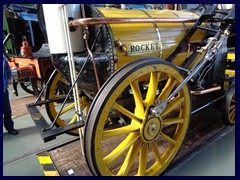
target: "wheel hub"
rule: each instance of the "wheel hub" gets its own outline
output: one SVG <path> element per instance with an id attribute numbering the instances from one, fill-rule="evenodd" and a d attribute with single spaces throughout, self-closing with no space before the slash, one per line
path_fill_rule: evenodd
<path id="1" fill-rule="evenodd" d="M 161 131 L 162 127 L 162 123 L 160 118 L 155 118 L 157 117 L 150 116 L 143 124 L 143 125 L 140 131 L 142 140 L 145 142 L 150 142 L 156 139 Z"/>
<path id="2" fill-rule="evenodd" d="M 154 135 L 156 133 L 158 126 L 157 128 L 157 123 L 153 122 L 148 126 L 148 132 L 150 135 Z"/>

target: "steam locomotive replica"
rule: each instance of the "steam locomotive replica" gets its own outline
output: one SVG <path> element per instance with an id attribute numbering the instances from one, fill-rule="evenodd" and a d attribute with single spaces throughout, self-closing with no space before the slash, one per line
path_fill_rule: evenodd
<path id="1" fill-rule="evenodd" d="M 182 145 L 191 119 L 191 115 L 203 107 L 192 110 L 192 100 L 201 98 L 206 100 L 206 104 L 212 104 L 222 99 L 224 117 L 227 123 L 235 125 L 235 84 L 233 78 L 228 88 L 224 86 L 227 53 L 229 49 L 234 47 L 235 35 L 235 10 L 234 6 L 230 9 L 218 9 L 216 5 L 200 5 L 194 9 L 182 10 L 131 9 L 114 7 L 105 7 L 83 4 L 43 4 L 43 9 L 52 62 L 55 69 L 39 96 L 45 91 L 46 100 L 37 99 L 35 103 L 27 105 L 29 111 L 37 127 L 41 130 L 41 134 L 44 141 L 49 141 L 64 133 L 79 136 L 81 145 L 87 164 L 93 175 L 114 176 L 136 175 L 141 176 L 152 176 L 161 175 L 173 160 Z M 48 123 L 36 107 L 45 104 L 47 113 L 52 124 Z"/>

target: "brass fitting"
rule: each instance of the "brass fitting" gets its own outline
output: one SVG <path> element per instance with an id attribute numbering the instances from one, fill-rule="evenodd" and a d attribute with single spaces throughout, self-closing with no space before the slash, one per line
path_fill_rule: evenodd
<path id="1" fill-rule="evenodd" d="M 127 50 L 127 49 L 124 44 L 119 40 L 121 39 L 119 39 L 115 41 L 115 45 L 123 52 L 126 52 Z"/>

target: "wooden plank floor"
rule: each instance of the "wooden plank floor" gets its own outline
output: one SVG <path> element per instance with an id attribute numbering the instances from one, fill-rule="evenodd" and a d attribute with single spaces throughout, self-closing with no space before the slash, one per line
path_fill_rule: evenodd
<path id="1" fill-rule="evenodd" d="M 220 110 L 214 109 L 213 107 L 209 107 L 193 115 L 191 121 L 185 140 L 178 154 L 168 169 L 172 167 L 181 161 L 185 160 L 184 158 L 192 153 L 202 146 L 210 141 L 215 136 L 216 136 L 227 127 L 224 123 L 222 119 Z M 71 175 L 76 176 L 90 176 L 92 175 L 85 161 L 85 159 L 81 152 L 80 142 L 76 141 L 59 148 L 51 150 L 49 153 L 61 176 L 69 176 L 68 171 L 73 169 L 74 174 Z"/>

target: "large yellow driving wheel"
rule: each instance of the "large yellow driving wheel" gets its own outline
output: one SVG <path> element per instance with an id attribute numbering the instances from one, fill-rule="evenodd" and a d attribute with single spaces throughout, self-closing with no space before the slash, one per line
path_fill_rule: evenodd
<path id="1" fill-rule="evenodd" d="M 56 98 L 65 97 L 69 91 L 71 87 L 71 85 L 60 73 L 56 71 L 50 81 L 46 91 L 46 99 L 52 99 Z M 75 112 L 75 103 L 74 103 L 72 95 L 71 94 L 60 114 L 59 118 L 57 120 L 55 125 L 58 127 L 67 126 L 65 125 L 71 124 L 77 121 L 77 115 Z M 49 117 L 52 122 L 53 122 L 58 113 L 59 112 L 63 102 L 63 100 L 59 100 L 59 101 L 48 103 L 46 105 L 46 110 Z M 86 116 L 90 107 L 90 103 L 88 101 L 86 96 L 81 96 L 79 100 L 80 102 L 81 110 L 85 116 Z M 74 135 L 78 135 L 80 131 L 76 130 L 74 130 L 68 133 L 69 134 Z"/>
<path id="2" fill-rule="evenodd" d="M 182 76 L 172 64 L 157 58 L 144 58 L 128 64 L 120 69 L 108 79 L 99 92 L 92 103 L 89 113 L 85 128 L 84 145 L 84 150 L 87 163 L 90 169 L 94 175 L 108 175 L 112 176 L 137 175 L 141 176 L 152 175 L 160 175 L 174 159 L 182 144 L 190 121 L 191 103 L 188 86 L 186 85 L 169 101 L 160 116 L 156 117 L 153 115 L 151 110 L 160 102 L 166 101 L 170 94 L 183 80 Z M 108 120 L 111 123 L 107 124 Z"/>

